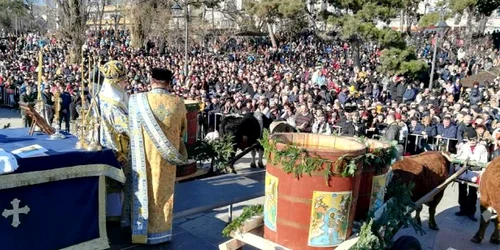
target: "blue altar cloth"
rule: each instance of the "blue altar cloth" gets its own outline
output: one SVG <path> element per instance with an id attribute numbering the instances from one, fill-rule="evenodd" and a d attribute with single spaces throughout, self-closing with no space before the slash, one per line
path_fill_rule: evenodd
<path id="1" fill-rule="evenodd" d="M 47 183 L 0 190 L 0 206 L 4 209 L 12 209 L 11 201 L 15 199 L 20 200 L 19 207 L 29 206 L 29 214 L 19 214 L 20 225 L 15 228 L 11 225 L 12 221 L 12 216 L 5 218 L 0 216 L 0 231 L 3 239 L 1 245 L 1 249 L 20 249 L 60 249 L 80 243 L 99 238 L 98 207 L 98 177 L 87 177 Z"/>
<path id="2" fill-rule="evenodd" d="M 28 129 L 25 128 L 21 129 L 0 129 L 0 147 L 9 152 L 24 147 L 37 144 L 48 150 L 47 154 L 51 157 L 43 156 L 44 157 L 23 158 L 17 157 L 19 168 L 14 172 L 15 174 L 36 171 L 42 171 L 52 169 L 63 168 L 69 166 L 73 166 L 93 164 L 106 164 L 117 168 L 121 168 L 111 149 L 103 149 L 102 151 L 90 152 L 74 149 L 78 139 L 70 134 L 61 132 L 67 137 L 61 140 L 49 140 L 49 136 L 44 134 L 35 132 L 33 136 L 28 136 Z"/>
<path id="3" fill-rule="evenodd" d="M 77 139 L 69 134 L 65 134 L 68 138 L 61 140 L 49 140 L 49 136 L 39 133 L 29 137 L 27 129 L 0 129 L 0 147 L 9 152 L 24 147 L 37 144 L 48 150 L 47 156 L 24 158 L 16 157 L 19 167 L 14 173 L 0 175 L 0 234 L 3 240 L 0 249 L 5 250 L 22 250 L 27 249 L 36 250 L 73 249 L 104 249 L 109 247 L 106 231 L 105 218 L 106 207 L 105 200 L 105 187 L 104 176 L 124 182 L 124 177 L 121 168 L 112 151 L 108 149 L 95 152 L 74 149 Z M 20 223 L 16 225 L 14 217 L 11 213 L 16 206 L 21 210 L 18 217 Z"/>

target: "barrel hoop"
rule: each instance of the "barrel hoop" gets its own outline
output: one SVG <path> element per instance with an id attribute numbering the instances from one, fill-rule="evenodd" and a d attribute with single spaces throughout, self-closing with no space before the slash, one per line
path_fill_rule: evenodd
<path id="1" fill-rule="evenodd" d="M 309 230 L 309 225 L 307 225 L 299 223 L 285 219 L 277 217 L 277 223 L 294 228 L 302 230 Z"/>
<path id="2" fill-rule="evenodd" d="M 301 203 L 310 205 L 312 200 L 313 199 L 301 198 L 295 196 L 280 194 L 279 197 L 279 199 L 282 199 L 287 201 Z"/>
<path id="3" fill-rule="evenodd" d="M 313 199 L 301 198 L 289 195 L 280 194 L 279 197 L 279 199 L 281 199 L 292 202 L 301 203 L 310 205 Z M 355 197 L 351 202 L 352 203 L 357 203 L 359 197 Z M 360 194 L 357 196 L 370 196 L 370 194 Z"/>
<path id="4" fill-rule="evenodd" d="M 311 176 L 318 177 L 324 177 L 325 175 L 326 174 L 322 171 L 317 171 L 310 173 Z M 336 177 L 349 178 L 351 177 L 343 177 L 341 173 L 337 171 L 333 170 L 332 173 L 331 177 Z M 283 171 L 283 167 L 279 164 L 277 165 L 271 164 L 272 167 L 277 168 Z M 361 168 L 358 168 L 357 172 L 356 170 L 356 175 L 360 174 L 361 172 Z M 270 164 L 266 165 L 266 168 L 270 166 L 268 165 Z M 307 175 L 309 174 L 305 174 L 303 175 Z"/>

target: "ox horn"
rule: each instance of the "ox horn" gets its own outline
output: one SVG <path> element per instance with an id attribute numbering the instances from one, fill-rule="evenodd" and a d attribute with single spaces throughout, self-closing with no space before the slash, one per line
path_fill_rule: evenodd
<path id="1" fill-rule="evenodd" d="M 444 157 L 450 162 L 454 161 L 453 160 L 453 159 L 449 153 L 441 151 L 440 153 L 444 156 L 442 157 Z"/>

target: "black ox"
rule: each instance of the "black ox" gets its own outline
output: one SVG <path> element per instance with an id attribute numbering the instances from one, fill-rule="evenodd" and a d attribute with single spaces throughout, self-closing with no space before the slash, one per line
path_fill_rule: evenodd
<path id="1" fill-rule="evenodd" d="M 270 133 L 297 132 L 295 128 L 284 122 L 272 122 L 272 120 L 264 115 L 260 112 L 254 112 L 252 113 L 248 113 L 244 115 L 230 115 L 225 117 L 221 122 L 219 129 L 220 135 L 229 134 L 233 135 L 233 142 L 234 152 L 231 158 L 235 158 L 237 149 L 239 149 L 243 151 L 249 147 L 257 143 L 258 144 L 252 151 L 252 161 L 250 166 L 253 168 L 259 167 L 264 168 L 265 166 L 262 161 L 263 157 L 263 147 L 257 142 L 262 137 L 264 129 L 272 130 Z M 235 172 L 233 164 L 229 166 L 233 172 Z M 258 150 L 259 156 L 258 161 L 256 161 L 256 156 Z"/>
<path id="2" fill-rule="evenodd" d="M 264 129 L 269 129 L 272 120 L 259 112 L 255 112 L 253 113 L 248 113 L 242 116 L 238 115 L 230 115 L 225 117 L 221 122 L 219 132 L 221 136 L 228 134 L 233 135 L 233 144 L 234 152 L 231 158 L 235 157 L 237 149 L 244 150 L 258 142 L 262 135 Z M 259 143 L 258 146 L 252 150 L 252 158 L 251 167 L 254 168 L 258 167 L 263 168 L 265 167 L 262 161 L 263 155 L 263 148 Z M 259 159 L 257 163 L 255 158 L 258 150 L 259 154 Z M 234 168 L 231 164 L 231 168 L 234 173 Z"/>

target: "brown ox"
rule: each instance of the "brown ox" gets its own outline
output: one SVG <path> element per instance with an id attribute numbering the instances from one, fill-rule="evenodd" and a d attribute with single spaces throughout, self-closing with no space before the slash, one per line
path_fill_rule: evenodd
<path id="1" fill-rule="evenodd" d="M 481 214 L 480 223 L 479 229 L 471 241 L 476 243 L 480 243 L 484 237 L 485 231 L 491 218 L 493 213 L 500 211 L 500 156 L 491 161 L 481 176 L 480 183 L 479 191 L 480 195 L 480 210 Z M 500 240 L 499 233 L 500 226 L 498 218 L 494 218 L 495 228 L 493 234 L 491 235 L 490 242 L 494 244 L 500 244 Z"/>
<path id="2" fill-rule="evenodd" d="M 424 196 L 442 183 L 447 179 L 450 161 L 439 152 L 434 151 L 430 151 L 417 155 L 403 158 L 392 165 L 393 176 L 389 185 L 400 182 L 407 184 L 413 183 L 414 185 L 412 192 L 412 201 L 415 202 Z M 443 196 L 444 189 L 425 204 L 429 207 L 429 228 L 435 230 L 439 230 L 439 229 L 435 221 L 435 216 L 436 208 Z M 416 209 L 416 214 L 415 218 L 417 223 L 421 225 L 420 213 L 422 209 L 421 206 Z"/>

